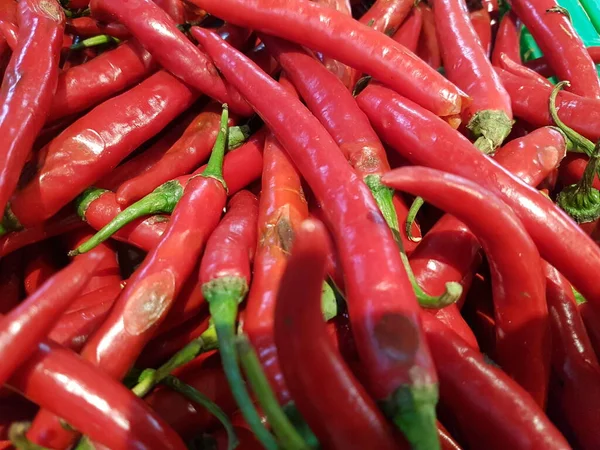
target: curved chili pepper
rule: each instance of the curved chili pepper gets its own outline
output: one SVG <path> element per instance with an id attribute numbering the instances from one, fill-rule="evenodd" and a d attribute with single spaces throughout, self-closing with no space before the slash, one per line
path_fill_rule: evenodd
<path id="1" fill-rule="evenodd" d="M 185 22 L 185 11 L 182 0 L 153 0 L 154 3 L 162 9 L 178 24 Z"/>
<path id="2" fill-rule="evenodd" d="M 335 143 L 318 121 L 297 99 L 275 82 L 266 78 L 258 68 L 212 33 L 197 28 L 195 36 L 227 79 L 239 89 L 264 120 L 289 155 L 321 204 L 334 233 L 346 277 L 346 290 L 353 331 L 357 338 L 358 349 L 366 370 L 369 389 L 377 400 L 388 400 L 390 413 L 408 436 L 409 440 L 418 447 L 437 444 L 432 439 L 435 423 L 433 410 L 436 399 L 435 373 L 419 330 L 418 307 L 411 285 L 403 269 L 395 241 L 366 185 L 360 183 Z M 403 397 L 403 408 L 398 411 L 398 396 Z M 419 395 L 420 405 L 413 404 L 414 395 Z M 256 277 L 252 285 L 258 287 Z M 414 336 L 411 340 L 406 340 L 407 335 Z M 249 311 L 248 317 L 254 317 Z"/>
<path id="3" fill-rule="evenodd" d="M 545 77 L 550 77 L 554 75 L 554 71 L 552 69 L 548 64 L 546 58 L 542 56 L 542 57 L 525 62 L 525 65 L 529 68 L 537 72 L 541 75 Z M 595 47 L 587 47 L 587 50 L 595 65 L 600 63 L 600 45 Z"/>
<path id="4" fill-rule="evenodd" d="M 4 38 L 9 47 L 13 52 L 17 49 L 18 43 L 18 31 L 17 25 L 13 23 L 4 19 L 0 19 L 0 32 Z"/>
<path id="5" fill-rule="evenodd" d="M 136 40 L 130 40 L 112 50 L 105 52 L 88 62 L 63 72 L 59 75 L 57 87 L 48 118 L 48 122 L 52 122 L 64 117 L 83 111 L 106 100 L 115 94 L 133 85 L 152 73 L 156 69 L 156 65 L 151 56 Z"/>
<path id="6" fill-rule="evenodd" d="M 298 409 L 318 438 L 320 444 L 328 448 L 362 449 L 367 448 L 395 449 L 400 447 L 390 427 L 375 404 L 341 359 L 331 343 L 322 317 L 321 306 L 321 293 L 325 270 L 328 239 L 323 225 L 316 221 L 304 221 L 297 231 L 287 266 L 282 276 L 277 297 L 274 326 L 277 354 L 286 383 Z M 297 365 L 298 360 L 305 360 L 307 364 Z"/>
<path id="7" fill-rule="evenodd" d="M 485 54 L 489 59 L 491 54 L 492 36 L 491 18 L 490 15 L 486 9 L 480 9 L 469 14 L 471 24 L 476 33 L 479 42 L 484 51 Z"/>
<path id="8" fill-rule="evenodd" d="M 536 191 L 515 178 L 489 158 L 477 153 L 473 145 L 465 138 L 447 126 L 432 114 L 381 86 L 369 85 L 356 99 L 371 121 L 379 135 L 395 149 L 414 163 L 447 171 L 474 181 L 502 198 L 515 212 L 536 244 L 543 258 L 560 270 L 588 300 L 597 303 L 600 299 L 600 285 L 592 281 L 596 268 L 600 266 L 600 251 L 569 217 Z M 550 241 L 547 236 L 558 236 Z M 408 128 L 399 124 L 412 124 Z"/>
<path id="9" fill-rule="evenodd" d="M 491 65 L 483 47 L 479 44 L 476 32 L 470 21 L 466 5 L 463 0 L 434 1 L 433 10 L 438 41 L 443 42 L 441 53 L 445 72 L 448 78 L 467 93 L 473 100 L 463 115 L 467 123 L 467 127 L 476 139 L 475 146 L 486 154 L 491 154 L 499 147 L 509 134 L 512 126 L 512 113 L 509 96 Z"/>
<path id="10" fill-rule="evenodd" d="M 432 317 L 422 316 L 423 325 L 440 377 L 440 396 L 444 407 L 448 408 L 469 445 L 475 448 L 498 449 L 556 449 L 567 450 L 571 448 L 563 437 L 528 393 L 499 369 L 485 362 L 483 356 L 471 348 L 449 328 Z"/>
<path id="11" fill-rule="evenodd" d="M 35 225 L 50 217 L 92 183 L 106 174 L 134 149 L 159 131 L 194 101 L 196 94 L 168 73 L 160 71 L 125 93 L 100 105 L 77 121 L 50 143 L 45 149 L 42 166 L 34 178 L 12 198 L 11 205 L 12 212 L 10 222 L 17 222 L 26 227 Z"/>
<path id="12" fill-rule="evenodd" d="M 119 204 L 128 205 L 142 198 L 164 183 L 175 178 L 189 173 L 208 157 L 219 132 L 220 114 L 221 106 L 214 102 L 210 102 L 194 119 L 179 138 L 157 163 L 142 174 L 128 180 L 119 187 L 116 193 Z M 233 125 L 235 118 L 231 118 L 229 126 Z"/>
<path id="13" fill-rule="evenodd" d="M 25 288 L 25 292 L 26 296 L 30 296 L 51 277 L 60 270 L 60 266 L 57 262 L 54 256 L 50 253 L 51 249 L 46 246 L 38 246 L 36 253 L 28 262 L 25 267 L 23 283 Z"/>
<path id="14" fill-rule="evenodd" d="M 390 186 L 422 197 L 427 201 L 464 221 L 478 238 L 488 258 L 492 277 L 496 327 L 496 356 L 502 368 L 532 395 L 538 404 L 543 406 L 546 400 L 549 378 L 550 355 L 548 310 L 545 302 L 544 281 L 540 266 L 541 260 L 535 245 L 514 213 L 497 198 L 489 196 L 489 192 L 467 180 L 435 170 L 424 168 L 407 167 L 394 170 L 383 177 L 384 182 Z M 494 223 L 502 223 L 501 229 L 490 226 Z"/>
<path id="15" fill-rule="evenodd" d="M 506 54 L 511 60 L 521 64 L 519 36 L 519 32 L 517 28 L 516 19 L 513 13 L 507 13 L 501 19 L 494 43 L 494 47 L 491 59 L 493 65 L 495 66 L 499 65 L 499 58 L 502 53 Z"/>
<path id="16" fill-rule="evenodd" d="M 575 94 L 585 97 L 600 99 L 600 81 L 594 63 L 586 50 L 582 41 L 572 24 L 567 14 L 560 10 L 555 0 L 511 0 L 511 8 L 531 33 L 550 64 L 559 78 L 571 82 L 571 91 Z"/>
<path id="17" fill-rule="evenodd" d="M 575 433 L 580 444 L 585 448 L 594 448 L 600 444 L 600 438 L 593 430 L 597 429 L 600 418 L 597 413 L 597 405 L 600 400 L 600 367 L 584 325 L 579 313 L 570 283 L 555 269 L 544 261 L 543 267 L 546 278 L 546 294 L 551 322 L 553 339 L 552 352 L 552 366 L 562 382 L 561 404 L 564 409 L 564 413 L 569 425 Z"/>
<path id="18" fill-rule="evenodd" d="M 159 449 L 186 449 L 179 437 L 163 421 L 159 416 L 121 384 L 111 379 L 73 353 L 50 342 L 43 342 L 38 345 L 33 354 L 15 373 L 9 380 L 9 384 L 28 398 L 42 407 L 50 409 L 78 430 L 114 450 L 124 450 L 134 448 Z"/>
<path id="19" fill-rule="evenodd" d="M 499 54 L 499 60 L 497 66 L 504 70 L 522 78 L 526 78 L 530 80 L 534 81 L 544 87 L 551 87 L 553 86 L 551 82 L 536 72 L 521 64 L 512 60 L 505 54 Z"/>
<path id="20" fill-rule="evenodd" d="M 252 110 L 237 93 L 224 83 L 210 62 L 177 28 L 175 23 L 168 14 L 150 0 L 137 0 L 125 2 L 118 0 L 91 0 L 90 7 L 92 15 L 100 19 L 116 20 L 127 28 L 153 56 L 160 65 L 200 92 L 229 105 L 233 111 L 242 115 L 252 115 Z M 138 20 L 141 16 L 145 20 Z"/>
<path id="21" fill-rule="evenodd" d="M 409 97 L 436 114 L 444 117 L 459 114 L 465 106 L 464 95 L 455 86 L 390 38 L 363 25 L 357 24 L 353 19 L 338 12 L 313 3 L 300 0 L 192 0 L 209 12 L 235 24 L 287 39 L 313 49 L 320 51 L 342 62 L 371 75 Z"/>
<path id="22" fill-rule="evenodd" d="M 100 35 L 108 35 L 123 40 L 131 38 L 131 34 L 124 25 L 116 23 L 102 23 L 88 16 L 69 19 L 67 20 L 65 29 L 67 33 L 85 38 Z"/>
<path id="23" fill-rule="evenodd" d="M 93 270 L 100 261 L 98 255 L 89 255 L 89 256 L 73 263 L 52 277 L 31 296 L 18 306 L 13 309 L 0 320 L 0 350 L 3 355 L 3 363 L 0 369 L 0 384 L 4 383 L 12 374 L 18 366 L 24 362 L 35 350 L 36 346 L 47 334 L 56 320 L 65 310 L 83 288 L 89 279 Z"/>
<path id="24" fill-rule="evenodd" d="M 569 153 L 559 167 L 559 179 L 562 184 L 566 186 L 579 182 L 583 176 L 586 167 L 589 160 L 588 156 L 578 153 Z M 600 178 L 597 174 L 592 184 L 593 188 L 600 190 Z"/>
<path id="25" fill-rule="evenodd" d="M 20 253 L 13 253 L 1 259 L 0 266 L 0 314 L 6 314 L 19 304 L 22 298 L 23 272 L 25 260 L 21 251 Z"/>
<path id="26" fill-rule="evenodd" d="M 48 114 L 58 78 L 58 68 L 60 49 L 62 42 L 65 17 L 60 6 L 53 0 L 24 0 L 19 2 L 19 17 L 20 30 L 19 43 L 12 56 L 3 78 L 0 94 L 0 103 L 2 107 L 0 118 L 0 133 L 3 137 L 3 147 L 0 152 L 0 211 L 4 210 L 17 184 L 21 171 L 30 152 L 37 135 L 42 128 Z M 29 75 L 23 78 L 25 72 Z"/>
<path id="27" fill-rule="evenodd" d="M 411 13 L 398 29 L 392 37 L 395 41 L 404 46 L 413 53 L 417 53 L 416 52 L 423 23 L 422 9 L 417 7 L 412 9 Z"/>
<path id="28" fill-rule="evenodd" d="M 416 54 L 425 61 L 426 61 L 429 66 L 437 70 L 442 64 L 440 49 L 436 31 L 434 15 L 432 9 L 423 3 L 422 3 L 417 6 L 422 12 L 422 21 L 423 19 L 421 39 L 417 48 Z"/>
<path id="29" fill-rule="evenodd" d="M 409 14 L 414 5 L 413 0 L 377 0 L 360 19 L 359 22 L 389 36 L 393 35 Z"/>

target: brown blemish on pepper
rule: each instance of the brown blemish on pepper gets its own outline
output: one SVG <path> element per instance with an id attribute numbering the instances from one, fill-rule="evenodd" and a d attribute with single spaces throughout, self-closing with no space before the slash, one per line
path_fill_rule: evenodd
<path id="1" fill-rule="evenodd" d="M 54 20 L 60 23 L 63 19 L 62 9 L 58 8 L 56 3 L 47 0 L 43 0 L 39 2 L 39 7 L 42 12 L 53 20 Z"/>
<path id="2" fill-rule="evenodd" d="M 409 363 L 413 361 L 417 352 L 419 345 L 419 334 L 415 324 L 410 318 L 400 314 L 389 313 L 383 315 L 375 325 L 374 332 L 375 339 L 381 351 L 389 359 L 402 363 Z"/>

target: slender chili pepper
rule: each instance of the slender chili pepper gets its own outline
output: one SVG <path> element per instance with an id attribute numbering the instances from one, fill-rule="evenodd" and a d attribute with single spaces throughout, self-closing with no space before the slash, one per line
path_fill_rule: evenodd
<path id="1" fill-rule="evenodd" d="M 185 12 L 182 0 L 153 0 L 153 2 L 167 13 L 175 22 L 179 24 L 185 22 Z"/>
<path id="2" fill-rule="evenodd" d="M 393 35 L 409 14 L 415 3 L 410 0 L 377 0 L 360 19 L 359 22 L 389 36 Z"/>
<path id="3" fill-rule="evenodd" d="M 483 9 L 480 9 L 469 14 L 470 20 L 479 42 L 484 51 L 485 54 L 489 59 L 491 54 L 492 36 L 491 18 L 487 10 Z"/>
<path id="4" fill-rule="evenodd" d="M 572 289 L 569 283 L 558 271 L 548 264 L 544 262 L 543 267 L 546 278 L 546 297 L 550 314 L 553 340 L 552 351 L 552 365 L 562 382 L 561 402 L 564 409 L 564 413 L 569 425 L 575 433 L 580 444 L 585 448 L 594 448 L 600 444 L 600 438 L 593 430 L 597 429 L 600 418 L 597 413 L 597 405 L 600 400 L 600 367 L 584 325 L 579 313 Z"/>
<path id="5" fill-rule="evenodd" d="M 211 102 L 194 119 L 179 138 L 157 163 L 142 174 L 128 180 L 119 187 L 116 193 L 119 204 L 124 205 L 129 205 L 145 196 L 162 184 L 179 176 L 185 175 L 194 169 L 209 156 L 219 131 L 220 113 L 221 106 L 215 102 Z M 244 139 L 243 133 L 236 138 L 235 144 L 239 144 L 238 139 Z M 230 127 L 234 124 L 236 118 L 231 118 Z M 230 130 L 230 138 L 235 131 Z M 236 128 L 235 133 L 240 130 Z"/>
<path id="6" fill-rule="evenodd" d="M 567 14 L 560 10 L 555 0 L 511 0 L 511 8 L 531 33 L 548 61 L 560 79 L 571 81 L 571 91 L 575 94 L 585 97 L 600 99 L 600 80 L 596 72 L 596 68 L 579 35 L 574 28 Z"/>
<path id="7" fill-rule="evenodd" d="M 495 66 L 499 65 L 499 58 L 502 53 L 506 54 L 509 58 L 511 60 L 517 63 L 521 63 L 520 49 L 519 36 L 519 32 L 517 28 L 516 19 L 513 13 L 506 13 L 500 22 L 494 43 L 494 47 L 491 59 L 493 65 Z"/>
<path id="8" fill-rule="evenodd" d="M 69 307 L 65 310 L 65 315 L 70 313 L 82 311 L 90 307 L 98 305 L 110 300 L 116 295 L 114 294 L 120 292 L 126 284 L 126 280 L 121 282 L 108 285 L 91 292 L 81 295 L 71 303 Z"/>
<path id="9" fill-rule="evenodd" d="M 368 448 L 397 449 L 399 445 L 391 428 L 371 398 L 349 370 L 331 344 L 322 316 L 321 307 L 321 292 L 325 269 L 328 240 L 324 226 L 316 221 L 304 221 L 297 231 L 287 266 L 282 276 L 276 303 L 274 328 L 277 353 L 287 385 L 298 409 L 318 438 L 321 445 L 328 448 L 364 449 Z M 298 365 L 298 360 L 305 360 L 306 364 Z"/>
<path id="10" fill-rule="evenodd" d="M 562 185 L 566 186 L 574 184 L 580 181 L 583 176 L 586 167 L 589 160 L 589 158 L 585 155 L 577 153 L 569 153 L 559 168 L 559 179 Z M 596 189 L 600 189 L 600 179 L 598 175 L 596 175 L 592 185 Z"/>
<path id="11" fill-rule="evenodd" d="M 440 441 L 441 449 L 444 450 L 461 450 L 461 448 L 458 444 L 442 424 L 438 421 L 437 425 L 438 437 Z"/>
<path id="12" fill-rule="evenodd" d="M 402 45 L 412 52 L 416 53 L 423 22 L 422 9 L 417 7 L 412 9 L 411 13 L 394 34 L 392 37 L 395 41 Z"/>
<path id="13" fill-rule="evenodd" d="M 124 25 L 116 23 L 102 23 L 88 16 L 69 19 L 66 23 L 66 32 L 78 36 L 85 38 L 105 34 L 123 40 L 130 38 L 131 34 Z"/>
<path id="14" fill-rule="evenodd" d="M 407 237 L 405 230 L 401 230 L 392 192 L 382 186 L 379 180 L 382 174 L 390 170 L 385 150 L 373 129 L 351 95 L 337 78 L 324 69 L 316 60 L 300 47 L 275 38 L 260 36 L 299 91 L 309 108 L 336 142 L 346 158 L 371 191 L 387 223 L 390 227 L 396 239 L 400 238 L 401 251 L 404 246 L 414 249 L 416 244 Z M 453 291 L 455 286 L 449 286 L 443 297 L 436 299 L 426 296 L 415 282 L 413 286 L 421 304 L 447 304 L 455 301 L 461 294 Z M 403 255 L 406 271 L 411 271 L 407 260 Z M 400 197 L 396 197 L 396 203 L 404 202 Z M 350 120 L 352 127 L 347 126 Z"/>
<path id="15" fill-rule="evenodd" d="M 499 60 L 497 64 L 498 67 L 517 76 L 528 79 L 534 81 L 544 87 L 551 87 L 553 86 L 551 82 L 534 71 L 525 66 L 510 59 L 507 55 L 502 53 L 499 57 Z"/>
<path id="16" fill-rule="evenodd" d="M 52 99 L 57 84 L 59 56 L 62 41 L 65 17 L 59 5 L 53 0 L 24 0 L 19 2 L 19 16 L 20 32 L 19 41 L 4 75 L 0 92 L 0 102 L 2 109 L 0 116 L 0 133 L 3 137 L 3 146 L 0 152 L 0 211 L 4 210 L 17 184 L 19 176 L 37 135 L 42 128 L 49 112 Z M 22 73 L 27 73 L 28 77 L 23 77 Z"/>
<path id="17" fill-rule="evenodd" d="M 440 390 L 441 402 L 451 413 L 467 443 L 475 448 L 498 449 L 514 448 L 519 449 L 559 449 L 566 450 L 571 448 L 530 395 L 501 370 L 485 362 L 483 356 L 468 346 L 449 328 L 433 318 L 424 315 L 422 319 L 424 328 L 440 378 Z"/>
<path id="18" fill-rule="evenodd" d="M 336 144 L 314 116 L 292 95 L 275 82 L 266 78 L 258 68 L 212 33 L 196 28 L 195 36 L 227 79 L 238 88 L 267 124 L 291 158 L 321 204 L 334 233 L 346 277 L 346 290 L 353 331 L 357 338 L 358 349 L 367 373 L 367 385 L 377 400 L 386 400 L 392 417 L 408 436 L 409 441 L 417 448 L 436 448 L 438 444 L 432 432 L 435 426 L 436 378 L 425 344 L 420 338 L 418 319 L 418 306 L 410 283 L 403 269 L 396 243 L 367 186 L 359 182 Z M 403 406 L 397 410 L 399 398 Z M 413 403 L 416 395 L 420 404 Z M 248 309 L 248 317 L 254 317 Z M 406 335 L 414 337 L 407 341 Z"/>
<path id="19" fill-rule="evenodd" d="M 35 253 L 25 266 L 25 271 L 23 277 L 23 284 L 25 287 L 25 295 L 30 296 L 36 291 L 51 277 L 60 270 L 60 266 L 56 260 L 55 255 L 50 253 L 51 248 L 42 245 L 37 247 Z"/>
<path id="20" fill-rule="evenodd" d="M 541 75 L 545 77 L 550 77 L 555 74 L 551 67 L 548 64 L 546 58 L 542 56 L 542 57 L 528 61 L 524 64 L 529 68 L 537 72 Z M 594 47 L 588 47 L 587 50 L 590 56 L 595 64 L 600 64 L 600 46 Z"/>
<path id="21" fill-rule="evenodd" d="M 489 196 L 489 192 L 467 180 L 428 168 L 405 167 L 386 174 L 383 179 L 387 185 L 421 196 L 434 205 L 463 220 L 479 240 L 490 263 L 494 301 L 496 328 L 496 356 L 501 367 L 529 392 L 539 405 L 545 405 L 549 379 L 550 351 L 549 319 L 544 294 L 544 280 L 541 270 L 539 253 L 517 217 L 499 198 Z M 491 227 L 495 223 L 502 223 L 502 228 Z"/>
<path id="22" fill-rule="evenodd" d="M 19 304 L 22 298 L 23 274 L 24 265 L 25 261 L 22 252 L 13 253 L 6 257 L 3 257 L 0 263 L 0 314 L 6 314 Z"/>
<path id="23" fill-rule="evenodd" d="M 421 39 L 417 48 L 416 54 L 425 61 L 428 65 L 436 70 L 440 67 L 442 63 L 440 49 L 436 29 L 434 15 L 432 9 L 423 3 L 422 3 L 417 6 L 422 12 L 422 30 Z"/>
<path id="24" fill-rule="evenodd" d="M 463 115 L 468 128 L 476 139 L 475 146 L 486 154 L 493 154 L 509 134 L 512 126 L 512 113 L 509 96 L 491 65 L 484 48 L 479 44 L 477 34 L 470 20 L 466 6 L 463 0 L 434 1 L 433 10 L 438 41 L 445 43 L 440 48 L 446 76 L 459 87 L 472 97 L 473 101 Z"/>
<path id="25" fill-rule="evenodd" d="M 19 30 L 15 24 L 9 21 L 0 19 L 0 32 L 4 38 L 10 49 L 14 52 L 18 45 L 18 34 Z"/>
<path id="26" fill-rule="evenodd" d="M 313 3 L 300 0 L 287 1 L 281 0 L 192 0 L 209 12 L 235 24 L 284 38 L 324 53 L 368 74 L 389 85 L 441 117 L 457 115 L 465 108 L 464 95 L 455 86 L 390 38 L 361 24 L 357 24 L 353 19 L 338 12 Z"/>
<path id="27" fill-rule="evenodd" d="M 600 266 L 600 251 L 568 216 L 535 190 L 528 187 L 490 159 L 481 154 L 477 154 L 475 147 L 465 138 L 422 108 L 383 87 L 370 84 L 356 99 L 371 121 L 379 135 L 394 148 L 413 163 L 447 171 L 474 181 L 502 198 L 515 212 L 536 244 L 543 258 L 560 270 L 589 301 L 596 303 L 600 300 L 600 286 L 592 281 L 596 268 Z M 412 124 L 409 128 L 399 124 Z M 547 238 L 556 235 L 555 239 Z"/>
<path id="28" fill-rule="evenodd" d="M 42 342 L 34 349 L 34 353 L 15 373 L 9 381 L 10 385 L 43 408 L 48 408 L 83 433 L 114 450 L 122 450 L 134 448 L 159 449 L 186 449 L 180 439 L 159 416 L 118 382 L 111 379 L 70 351 L 50 342 Z"/>
<path id="29" fill-rule="evenodd" d="M 186 186 L 193 177 L 200 174 L 205 170 L 206 166 L 202 166 L 191 175 L 180 177 L 162 184 L 151 193 L 127 208 L 113 215 L 99 228 L 90 223 L 93 227 L 99 230 L 94 237 L 73 251 L 73 254 L 88 251 L 114 234 L 121 234 L 124 227 L 133 228 L 131 222 L 139 223 L 142 216 L 147 215 L 172 212 L 180 200 Z M 262 166 L 262 159 L 260 149 L 264 143 L 265 132 L 259 132 L 252 136 L 246 144 L 226 156 L 223 171 L 225 181 L 231 194 L 235 193 L 260 176 Z M 86 211 L 83 215 L 88 216 L 89 206 L 84 206 L 88 201 L 84 196 L 78 203 L 78 209 Z M 90 202 L 90 206 L 95 204 Z"/>
<path id="30" fill-rule="evenodd" d="M 83 288 L 89 279 L 93 270 L 100 262 L 97 255 L 91 255 L 70 265 L 52 277 L 31 296 L 18 306 L 13 309 L 0 320 L 0 349 L 3 355 L 3 363 L 0 369 L 0 383 L 4 383 L 12 374 L 18 366 L 24 362 L 35 350 L 36 346 L 47 334 L 55 322 Z"/>
<path id="31" fill-rule="evenodd" d="M 234 112 L 244 115 L 251 115 L 252 111 L 236 91 L 226 85 L 205 55 L 200 52 L 177 28 L 175 23 L 168 14 L 150 0 L 137 0 L 124 3 L 120 0 L 91 0 L 90 5 L 92 16 L 110 21 L 114 20 L 126 26 L 133 36 L 137 38 L 152 55 L 160 65 L 168 70 L 184 82 L 201 92 L 221 102 L 228 103 Z M 144 20 L 138 19 L 144 16 Z"/>
<path id="32" fill-rule="evenodd" d="M 192 318 L 202 314 L 208 310 L 206 302 L 202 293 L 201 284 L 196 269 L 194 269 L 191 274 L 185 282 L 179 294 L 175 300 L 172 307 L 164 321 L 156 332 L 155 337 L 167 332 Z"/>

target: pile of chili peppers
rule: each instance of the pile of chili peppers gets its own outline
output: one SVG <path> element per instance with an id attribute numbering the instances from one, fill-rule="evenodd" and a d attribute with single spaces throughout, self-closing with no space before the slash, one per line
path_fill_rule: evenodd
<path id="1" fill-rule="evenodd" d="M 600 47 L 585 47 L 591 38 L 600 40 L 600 8 L 591 0 L 227 0 L 0 0 L 0 379 L 0 449 L 194 449 L 199 450 L 436 449 L 600 449 L 600 70 Z M 531 58 L 534 46 L 544 56 Z"/>

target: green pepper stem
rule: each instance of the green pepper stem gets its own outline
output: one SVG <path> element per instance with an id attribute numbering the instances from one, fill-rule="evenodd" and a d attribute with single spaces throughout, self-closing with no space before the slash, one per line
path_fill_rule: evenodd
<path id="1" fill-rule="evenodd" d="M 15 422 L 10 425 L 8 432 L 8 437 L 14 447 L 18 450 L 50 450 L 45 447 L 41 446 L 30 441 L 26 436 L 26 434 L 31 424 L 30 422 Z"/>
<path id="2" fill-rule="evenodd" d="M 338 307 L 337 300 L 334 289 L 331 286 L 326 280 L 323 283 L 321 299 L 321 307 L 323 315 L 325 321 L 328 321 L 337 316 L 338 312 Z"/>
<path id="3" fill-rule="evenodd" d="M 85 39 L 81 41 L 70 46 L 70 50 L 80 50 L 85 48 L 89 48 L 106 44 L 118 44 L 122 41 L 119 39 L 109 35 L 102 34 Z"/>
<path id="4" fill-rule="evenodd" d="M 467 126 L 477 140 L 473 143 L 482 153 L 489 155 L 493 155 L 498 147 L 500 147 L 511 131 L 513 122 L 504 111 L 498 110 L 483 110 L 478 112 L 472 117 Z"/>
<path id="5" fill-rule="evenodd" d="M 450 282 L 446 283 L 446 290 L 441 296 L 432 296 L 424 292 L 418 283 L 411 268 L 410 264 L 403 245 L 399 229 L 399 225 L 395 209 L 393 203 L 393 190 L 382 184 L 378 175 L 369 175 L 365 178 L 365 182 L 370 189 L 381 211 L 386 222 L 390 228 L 398 246 L 402 262 L 418 301 L 421 306 L 427 308 L 441 308 L 457 301 L 462 294 L 462 286 L 456 282 Z"/>
<path id="6" fill-rule="evenodd" d="M 18 219 L 13 212 L 9 203 L 5 209 L 0 225 L 0 236 L 12 231 L 17 231 L 22 229 L 24 227 L 20 223 Z"/>
<path id="7" fill-rule="evenodd" d="M 220 182 L 227 191 L 227 186 L 223 177 L 223 164 L 225 153 L 225 149 L 228 142 L 228 133 L 229 129 L 228 124 L 228 105 L 223 103 L 223 108 L 220 125 L 220 129 L 213 147 L 211 155 L 206 167 L 201 176 L 208 178 L 213 178 Z"/>
<path id="8" fill-rule="evenodd" d="M 251 134 L 250 127 L 246 125 L 238 126 L 229 127 L 228 131 L 227 146 L 228 151 L 234 150 L 244 144 Z"/>
<path id="9" fill-rule="evenodd" d="M 259 360 L 249 341 L 244 335 L 239 335 L 237 341 L 237 347 L 240 355 L 240 359 L 247 377 L 258 400 L 263 409 L 274 432 L 279 439 L 282 446 L 285 450 L 307 450 L 310 448 L 292 424 L 280 406 L 265 375 Z"/>
<path id="10" fill-rule="evenodd" d="M 184 189 L 179 180 L 171 180 L 158 187 L 152 192 L 123 210 L 93 236 L 74 250 L 69 252 L 69 256 L 75 256 L 89 251 L 108 239 L 125 226 L 138 218 L 149 215 L 164 213 L 171 213 L 182 196 Z"/>
<path id="11" fill-rule="evenodd" d="M 413 236 L 412 232 L 412 228 L 415 221 L 417 215 L 421 208 L 424 204 L 424 199 L 421 197 L 416 197 L 412 203 L 410 207 L 407 215 L 405 227 L 406 234 L 409 240 L 413 242 L 420 242 L 423 238 Z"/>

